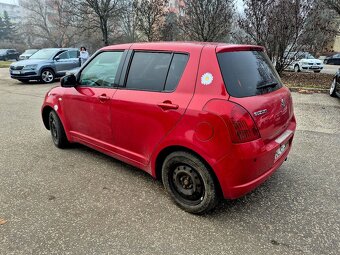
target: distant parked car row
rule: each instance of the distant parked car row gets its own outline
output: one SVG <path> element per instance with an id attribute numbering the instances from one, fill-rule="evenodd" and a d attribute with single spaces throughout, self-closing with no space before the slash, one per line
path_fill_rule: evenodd
<path id="1" fill-rule="evenodd" d="M 329 57 L 326 57 L 324 60 L 324 64 L 336 65 L 340 65 L 340 54 L 335 54 Z"/>
<path id="2" fill-rule="evenodd" d="M 15 49 L 0 49 L 0 60 L 6 61 L 9 60 L 22 60 L 27 59 L 31 56 L 36 52 L 39 50 L 37 49 L 28 49 L 23 53 L 20 56 L 20 53 Z"/>
<path id="3" fill-rule="evenodd" d="M 307 52 L 290 52 L 287 57 L 287 61 L 289 61 L 289 65 L 286 70 L 292 70 L 296 72 L 311 71 L 316 73 L 320 73 L 324 66 L 323 67 L 322 61 L 318 60 L 314 56 Z"/>
<path id="4" fill-rule="evenodd" d="M 7 61 L 7 60 L 11 60 L 16 59 L 14 60 L 19 60 L 19 54 L 20 56 L 19 52 L 14 49 L 0 49 L 0 60 Z"/>
<path id="5" fill-rule="evenodd" d="M 27 59 L 12 63 L 10 66 L 10 72 L 11 78 L 16 79 L 24 83 L 26 83 L 32 80 L 39 80 L 45 83 L 49 83 L 53 82 L 55 78 L 64 76 L 68 70 L 70 70 L 80 66 L 80 62 L 79 57 L 80 53 L 77 48 L 45 48 L 37 51 Z M 30 52 L 25 55 L 31 54 Z"/>
<path id="6" fill-rule="evenodd" d="M 35 53 L 39 50 L 37 49 L 27 49 L 26 51 L 19 56 L 19 60 L 24 60 L 29 58 Z"/>

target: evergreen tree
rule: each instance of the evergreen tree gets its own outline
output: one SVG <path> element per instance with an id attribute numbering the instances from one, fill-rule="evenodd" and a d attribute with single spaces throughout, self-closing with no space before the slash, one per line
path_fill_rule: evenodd
<path id="1" fill-rule="evenodd" d="M 8 15 L 7 11 L 4 11 L 3 24 L 3 39 L 7 39 L 10 40 L 14 38 L 15 32 L 15 27 L 13 23 L 11 21 Z"/>
<path id="2" fill-rule="evenodd" d="M 5 37 L 5 27 L 4 22 L 2 17 L 0 15 L 0 40 L 3 40 Z"/>

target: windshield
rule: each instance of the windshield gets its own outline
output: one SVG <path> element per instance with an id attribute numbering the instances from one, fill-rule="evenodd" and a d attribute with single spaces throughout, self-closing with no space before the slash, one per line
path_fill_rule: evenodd
<path id="1" fill-rule="evenodd" d="M 31 49 L 27 50 L 24 50 L 26 51 L 22 54 L 32 54 L 36 52 L 37 52 L 37 50 Z"/>
<path id="2" fill-rule="evenodd" d="M 238 52 L 234 52 L 218 53 L 217 55 L 223 78 L 226 87 L 229 94 L 234 97 L 246 97 L 264 94 L 277 90 L 283 86 L 278 75 L 266 54 L 261 51 L 240 51 Z"/>
<path id="3" fill-rule="evenodd" d="M 305 55 L 305 59 L 315 59 L 314 56 L 310 55 L 312 54 L 306 53 Z"/>
<path id="4" fill-rule="evenodd" d="M 29 58 L 31 59 L 49 59 L 53 57 L 55 57 L 53 56 L 59 52 L 59 50 L 57 49 L 43 49 L 38 51 Z"/>

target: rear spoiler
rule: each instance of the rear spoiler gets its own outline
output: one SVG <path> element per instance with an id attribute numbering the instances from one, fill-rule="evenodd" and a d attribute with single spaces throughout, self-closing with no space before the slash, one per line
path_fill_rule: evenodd
<path id="1" fill-rule="evenodd" d="M 239 51 L 265 51 L 265 48 L 261 46 L 251 45 L 228 45 L 224 46 L 217 46 L 216 49 L 216 53 L 230 52 Z"/>

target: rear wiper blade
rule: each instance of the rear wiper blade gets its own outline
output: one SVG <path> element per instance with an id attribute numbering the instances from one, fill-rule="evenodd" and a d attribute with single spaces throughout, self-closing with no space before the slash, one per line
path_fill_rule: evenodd
<path id="1" fill-rule="evenodd" d="M 256 87 L 258 89 L 270 87 L 274 87 L 278 85 L 278 82 L 272 82 L 268 83 L 265 84 L 261 85 L 260 85 Z"/>

